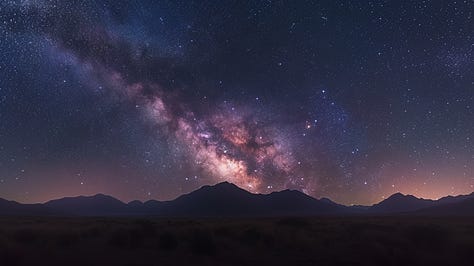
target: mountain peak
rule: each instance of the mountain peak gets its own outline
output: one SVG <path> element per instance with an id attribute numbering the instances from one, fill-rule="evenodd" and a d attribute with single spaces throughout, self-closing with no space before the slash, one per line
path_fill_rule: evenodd
<path id="1" fill-rule="evenodd" d="M 413 211 L 424 208 L 432 206 L 435 201 L 418 198 L 412 195 L 405 195 L 399 192 L 392 195 L 386 199 L 370 207 L 369 210 L 373 211 L 382 212 L 394 213 L 399 212 L 406 212 Z"/>
<path id="2" fill-rule="evenodd" d="M 221 182 L 214 185 L 205 185 L 194 191 L 190 193 L 182 195 L 183 196 L 177 197 L 180 198 L 185 196 L 200 194 L 204 194 L 208 195 L 213 194 L 213 195 L 222 194 L 228 195 L 235 194 L 248 194 L 246 193 L 252 194 L 246 190 L 241 188 L 234 184 L 226 181 L 223 182 Z"/>
<path id="3" fill-rule="evenodd" d="M 89 197 L 90 198 L 94 199 L 111 200 L 117 200 L 117 201 L 119 200 L 109 195 L 104 194 L 100 193 L 94 195 Z"/>
<path id="4" fill-rule="evenodd" d="M 223 182 L 218 183 L 210 187 L 226 187 L 233 188 L 237 188 L 239 187 L 234 184 L 227 181 L 223 181 Z"/>
<path id="5" fill-rule="evenodd" d="M 412 195 L 408 194 L 403 194 L 400 192 L 398 192 L 393 194 L 386 199 L 381 202 L 380 203 L 388 201 L 396 201 L 403 200 L 414 201 L 418 200 L 423 201 L 430 201 L 428 200 L 416 197 Z"/>
<path id="6" fill-rule="evenodd" d="M 200 188 L 197 190 L 195 191 L 211 191 L 218 192 L 216 191 L 225 192 L 231 192 L 231 191 L 236 193 L 239 192 L 252 193 L 234 184 L 227 181 L 223 181 L 225 182 L 221 182 L 214 185 L 205 185 Z"/>
<path id="7" fill-rule="evenodd" d="M 93 198 L 110 198 L 111 196 L 101 193 L 97 193 L 99 194 L 96 194 L 92 196 L 89 197 Z"/>
<path id="8" fill-rule="evenodd" d="M 400 192 L 398 192 L 393 194 L 392 193 L 391 197 L 396 196 L 400 196 L 398 197 L 404 196 L 406 195 Z"/>
<path id="9" fill-rule="evenodd" d="M 139 206 L 143 205 L 143 202 L 139 200 L 134 200 L 129 202 L 126 204 L 133 206 Z"/>
<path id="10" fill-rule="evenodd" d="M 387 199 L 394 199 L 405 198 L 410 196 L 412 195 L 407 195 L 400 193 L 402 192 L 398 192 L 396 193 L 395 193 L 388 197 Z"/>

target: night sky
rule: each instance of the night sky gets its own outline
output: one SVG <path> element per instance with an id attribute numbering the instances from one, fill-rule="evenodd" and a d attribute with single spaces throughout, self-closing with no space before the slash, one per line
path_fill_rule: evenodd
<path id="1" fill-rule="evenodd" d="M 42 202 L 58 197 L 104 193 L 125 200 L 171 199 L 205 185 L 228 181 L 254 193 L 268 193 L 285 189 L 297 189 L 317 198 L 328 197 L 342 204 L 372 204 L 398 191 L 429 199 L 474 192 L 474 1 L 202 1 L 48 0 L 4 0 L 0 5 L 0 197 L 21 202 Z"/>

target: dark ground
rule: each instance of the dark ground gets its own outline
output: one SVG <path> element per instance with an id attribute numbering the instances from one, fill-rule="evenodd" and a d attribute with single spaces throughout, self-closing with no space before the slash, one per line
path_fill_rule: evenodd
<path id="1" fill-rule="evenodd" d="M 17 265 L 293 265 L 473 265 L 474 261 L 474 218 L 382 217 L 308 218 L 236 219 L 203 219 L 197 220 L 175 219 L 97 218 L 0 218 L 0 266 Z"/>

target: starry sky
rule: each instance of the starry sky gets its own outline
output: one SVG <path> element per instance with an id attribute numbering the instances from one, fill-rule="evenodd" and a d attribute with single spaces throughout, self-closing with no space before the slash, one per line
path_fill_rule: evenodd
<path id="1" fill-rule="evenodd" d="M 373 204 L 397 192 L 433 199 L 448 195 L 466 194 L 474 191 L 474 1 L 280 1 L 84 0 L 4 0 L 0 5 L 0 197 L 21 202 L 43 202 L 57 197 L 106 193 L 123 200 L 171 199 L 205 185 L 228 181 L 254 193 L 268 193 L 285 189 L 297 189 L 317 198 L 328 197 L 342 204 Z"/>

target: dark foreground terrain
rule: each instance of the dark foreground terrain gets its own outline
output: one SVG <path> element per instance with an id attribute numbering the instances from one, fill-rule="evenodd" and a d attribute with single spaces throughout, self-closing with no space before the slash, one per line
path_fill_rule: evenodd
<path id="1" fill-rule="evenodd" d="M 382 217 L 347 217 L 345 218 L 289 218 L 221 220 L 215 219 L 210 220 L 111 218 L 0 218 L 0 266 L 14 265 L 431 265 L 471 265 L 474 260 L 474 218 Z"/>

